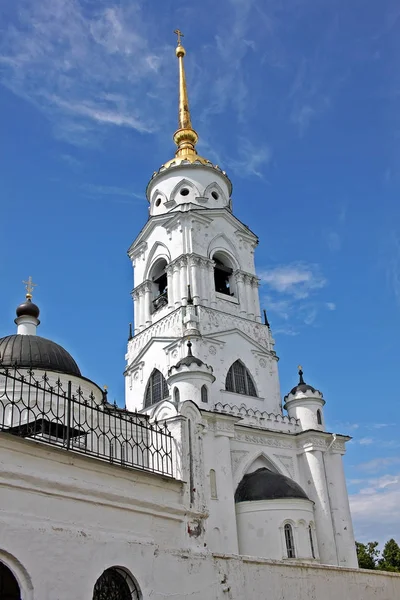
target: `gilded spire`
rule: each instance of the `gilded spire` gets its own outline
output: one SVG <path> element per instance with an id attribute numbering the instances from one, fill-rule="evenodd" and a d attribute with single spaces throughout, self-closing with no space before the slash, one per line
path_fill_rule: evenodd
<path id="1" fill-rule="evenodd" d="M 178 44 L 176 50 L 176 55 L 178 59 L 179 69 L 179 97 L 178 120 L 178 129 L 174 134 L 173 138 L 178 148 L 175 154 L 176 158 L 186 159 L 192 162 L 198 156 L 195 147 L 198 140 L 198 136 L 196 132 L 192 127 L 190 114 L 188 97 L 184 64 L 184 57 L 186 52 L 181 42 L 182 33 L 178 28 L 174 32 L 178 37 Z"/>

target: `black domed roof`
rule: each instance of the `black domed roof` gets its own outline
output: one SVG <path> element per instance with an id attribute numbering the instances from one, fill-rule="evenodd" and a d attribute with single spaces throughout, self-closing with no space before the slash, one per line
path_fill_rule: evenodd
<path id="1" fill-rule="evenodd" d="M 237 489 L 235 495 L 235 502 L 256 501 L 289 498 L 309 499 L 301 487 L 294 481 L 288 477 L 270 470 L 264 467 L 244 476 Z"/>
<path id="2" fill-rule="evenodd" d="M 17 307 L 16 312 L 17 317 L 26 316 L 31 316 L 37 318 L 39 317 L 40 311 L 38 306 L 32 302 L 30 298 L 28 298 L 25 302 L 21 304 Z"/>
<path id="3" fill-rule="evenodd" d="M 180 360 L 175 366 L 176 369 L 178 369 L 182 366 L 189 366 L 192 364 L 197 364 L 195 365 L 200 366 L 204 365 L 204 362 L 200 359 L 194 356 L 193 356 L 191 348 L 192 348 L 192 343 L 188 339 L 187 346 L 188 349 L 187 356 Z"/>
<path id="4" fill-rule="evenodd" d="M 52 341 L 35 335 L 21 335 L 18 334 L 0 338 L 0 367 L 6 367 L 33 368 L 59 372 L 60 373 L 79 376 L 81 375 L 78 365 L 72 357 L 64 348 Z"/>
<path id="5" fill-rule="evenodd" d="M 318 390 L 304 381 L 303 374 L 301 367 L 299 367 L 299 384 L 292 388 L 288 395 L 285 398 L 290 395 L 294 395 L 298 392 L 301 392 L 305 394 L 306 392 L 310 392 L 313 394 L 317 393 L 321 395 L 322 397 L 322 393 Z"/>

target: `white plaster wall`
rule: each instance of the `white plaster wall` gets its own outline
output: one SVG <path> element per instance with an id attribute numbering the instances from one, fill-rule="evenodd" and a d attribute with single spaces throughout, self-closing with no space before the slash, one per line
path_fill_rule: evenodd
<path id="1" fill-rule="evenodd" d="M 236 503 L 236 508 L 239 548 L 239 554 L 248 555 L 278 560 L 287 560 L 287 553 L 283 528 L 286 523 L 291 524 L 294 542 L 296 559 L 313 560 L 309 538 L 308 526 L 314 523 L 313 506 L 310 501 L 302 499 L 277 499 L 269 500 Z M 316 550 L 316 541 L 314 546 Z"/>
<path id="2" fill-rule="evenodd" d="M 287 410 L 289 416 L 299 420 L 302 430 L 306 430 L 311 429 L 323 431 L 325 429 L 324 425 L 323 408 L 325 402 L 322 397 L 309 397 L 303 394 L 298 394 L 300 396 L 286 401 L 285 407 Z M 318 418 L 317 413 L 320 409 L 322 423 L 318 424 Z"/>
<path id="3" fill-rule="evenodd" d="M 225 554 L 212 554 L 204 544 L 191 547 L 187 519 L 203 518 L 197 513 L 182 507 L 181 500 L 181 484 L 157 476 L 131 471 L 2 434 L 0 458 L 0 524 L 1 530 L 0 559 L 10 566 L 20 582 L 23 600 L 91 600 L 95 581 L 107 567 L 117 566 L 127 569 L 137 580 L 144 599 L 163 600 L 196 600 L 257 599 L 282 600 L 283 596 L 299 600 L 336 600 L 338 596 L 346 600 L 392 600 L 400 596 L 400 576 L 396 574 L 280 563 Z"/>

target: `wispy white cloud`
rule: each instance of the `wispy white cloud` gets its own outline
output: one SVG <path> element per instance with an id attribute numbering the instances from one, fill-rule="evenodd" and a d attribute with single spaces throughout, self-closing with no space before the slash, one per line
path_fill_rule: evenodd
<path id="1" fill-rule="evenodd" d="M 336 304 L 333 302 L 326 302 L 325 304 L 326 308 L 330 311 L 335 311 L 336 309 Z"/>
<path id="2" fill-rule="evenodd" d="M 0 43 L 0 75 L 2 83 L 43 111 L 53 123 L 56 135 L 79 144 L 90 143 L 99 128 L 112 125 L 131 128 L 139 133 L 152 132 L 157 126 L 154 115 L 162 115 L 166 97 L 172 78 L 162 77 L 168 65 L 164 64 L 164 47 L 149 43 L 149 24 L 143 18 L 139 2 L 124 2 L 108 6 L 101 2 L 96 5 L 87 5 L 76 0 L 18 0 L 14 13 Z"/>
<path id="3" fill-rule="evenodd" d="M 396 456 L 391 456 L 389 457 L 379 457 L 358 465 L 358 469 L 362 471 L 366 471 L 371 473 L 380 472 L 384 468 L 395 465 L 400 463 L 400 457 Z"/>
<path id="4" fill-rule="evenodd" d="M 84 192 L 85 192 L 91 196 L 97 196 L 116 197 L 120 196 L 130 198 L 134 198 L 139 200 L 143 200 L 143 195 L 133 191 L 130 189 L 117 186 L 98 185 L 92 184 L 85 184 L 82 188 Z"/>
<path id="5" fill-rule="evenodd" d="M 357 539 L 360 541 L 369 541 L 376 540 L 383 544 L 391 537 L 399 539 L 400 535 L 400 475 L 383 474 L 382 476 L 365 480 L 356 480 L 356 486 L 360 483 L 366 483 L 366 486 L 361 488 L 358 492 L 349 496 L 350 506 Z"/>
<path id="6" fill-rule="evenodd" d="M 306 298 L 315 290 L 323 288 L 327 283 L 326 279 L 321 274 L 318 265 L 309 265 L 302 263 L 294 263 L 289 265 L 283 265 L 267 270 L 261 271 L 259 275 L 262 282 L 268 284 L 269 287 L 278 292 L 284 293 L 295 298 L 302 299 Z"/>
<path id="7" fill-rule="evenodd" d="M 374 443 L 374 442 L 373 438 L 364 437 L 357 440 L 360 445 L 370 445 Z"/>
<path id="8" fill-rule="evenodd" d="M 286 323 L 278 323 L 275 333 L 283 333 L 291 335 L 298 333 L 297 328 L 301 325 L 313 325 L 316 321 L 321 308 L 329 304 L 328 310 L 334 310 L 336 306 L 332 303 L 324 303 L 314 298 L 315 294 L 327 285 L 327 280 L 322 274 L 318 265 L 298 262 L 286 265 L 282 265 L 268 269 L 261 270 L 259 274 L 262 283 L 265 287 L 265 294 L 263 299 L 269 311 L 277 316 Z"/>

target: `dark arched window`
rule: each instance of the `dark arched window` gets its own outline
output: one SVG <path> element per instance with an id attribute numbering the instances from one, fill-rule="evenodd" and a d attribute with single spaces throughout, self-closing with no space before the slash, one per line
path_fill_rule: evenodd
<path id="1" fill-rule="evenodd" d="M 318 408 L 317 413 L 317 423 L 320 425 L 322 425 L 322 417 L 321 412 Z"/>
<path id="2" fill-rule="evenodd" d="M 152 312 L 156 311 L 168 304 L 167 274 L 166 269 L 167 265 L 167 261 L 163 258 L 159 259 L 152 268 L 150 275 L 150 278 L 152 282 L 153 293 L 152 306 Z"/>
<path id="3" fill-rule="evenodd" d="M 16 579 L 11 571 L 7 566 L 0 562 L 0 596 L 1 600 L 20 600 L 21 597 L 20 590 L 18 583 Z"/>
<path id="4" fill-rule="evenodd" d="M 146 388 L 145 397 L 145 407 L 150 406 L 164 399 L 169 396 L 169 393 L 167 383 L 160 370 L 154 369 L 150 377 Z"/>
<path id="5" fill-rule="evenodd" d="M 234 296 L 235 295 L 233 275 L 233 269 L 228 259 L 223 254 L 219 252 L 213 255 L 214 265 L 214 276 L 215 288 L 216 292 L 230 296 Z"/>
<path id="6" fill-rule="evenodd" d="M 175 403 L 179 403 L 180 399 L 180 393 L 178 388 L 176 386 L 174 389 L 174 401 Z"/>
<path id="7" fill-rule="evenodd" d="M 285 524 L 284 529 L 285 540 L 287 556 L 289 558 L 295 558 L 295 550 L 293 533 L 292 526 L 289 524 Z"/>
<path id="8" fill-rule="evenodd" d="M 136 583 L 123 569 L 117 568 L 109 568 L 103 572 L 103 573 L 95 583 L 93 594 L 93 600 L 140 600 L 141 597 L 139 589 Z"/>
<path id="9" fill-rule="evenodd" d="M 208 390 L 206 385 L 203 385 L 201 388 L 201 401 L 205 403 L 208 403 Z"/>
<path id="10" fill-rule="evenodd" d="M 248 370 L 239 359 L 230 367 L 230 368 L 226 377 L 226 383 L 225 387 L 227 391 L 250 396 L 258 396 L 251 376 Z"/>
<path id="11" fill-rule="evenodd" d="M 313 533 L 311 523 L 308 528 L 310 545 L 312 558 L 316 559 L 315 558 L 315 551 L 314 546 Z"/>

